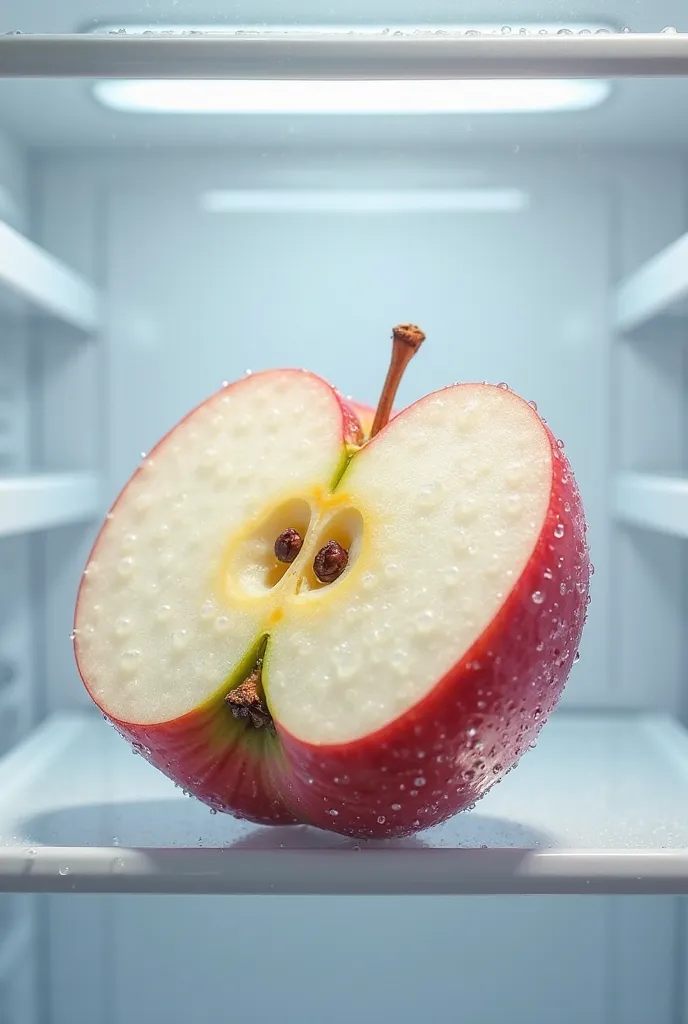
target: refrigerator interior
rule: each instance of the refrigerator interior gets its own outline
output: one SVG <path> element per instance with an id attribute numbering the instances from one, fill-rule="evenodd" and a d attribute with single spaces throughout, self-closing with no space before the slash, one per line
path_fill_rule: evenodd
<path id="1" fill-rule="evenodd" d="M 0 79 L 0 1024 L 117 1024 L 234 1016 L 248 1020 L 412 1022 L 419 1018 L 575 1024 L 688 1023 L 687 885 L 688 695 L 685 676 L 686 390 L 684 295 L 688 294 L 688 77 L 615 78 L 604 102 L 579 111 L 476 114 L 152 113 L 113 110 L 94 95 L 101 77 Z M 583 493 L 595 572 L 584 642 L 560 706 L 515 771 L 468 813 L 410 839 L 364 844 L 297 826 L 275 831 L 211 814 L 147 764 L 100 717 L 78 678 L 70 635 L 78 582 L 104 515 L 146 452 L 191 408 L 245 372 L 286 365 L 308 368 L 373 406 L 386 373 L 391 325 L 410 318 L 429 336 L 401 386 L 400 406 L 457 380 L 504 382 L 536 404 L 565 446 Z M 60 4 L 4 2 L 3 29 L 50 33 L 219 22 L 246 31 L 247 13 L 233 4 L 201 21 L 194 4 Z M 381 3 L 374 13 L 354 2 L 326 12 L 304 1 L 289 20 L 298 25 L 450 25 L 461 21 L 449 4 Z M 688 28 L 680 3 L 607 2 L 555 14 L 611 32 Z M 481 23 L 546 22 L 552 5 L 492 3 L 480 11 Z M 279 4 L 266 2 L 251 12 L 251 26 L 286 22 Z"/>

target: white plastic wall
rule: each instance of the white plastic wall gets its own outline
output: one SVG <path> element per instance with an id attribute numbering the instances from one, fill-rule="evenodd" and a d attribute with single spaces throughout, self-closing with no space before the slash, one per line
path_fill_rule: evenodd
<path id="1" fill-rule="evenodd" d="M 33 614 L 33 550 L 28 537 L 0 538 L 0 756 L 14 746 L 29 729 L 36 718 L 36 674 L 33 654 L 38 623 Z M 30 325 L 25 315 L 5 296 L 0 296 L 0 475 L 27 472 L 31 466 L 33 450 L 32 350 Z M 38 902 L 35 897 L 0 894 L 0 1021 L 4 1024 L 36 1024 L 39 992 L 37 918 Z M 10 138 L 0 132 L 0 218 L 20 230 L 28 230 L 29 211 L 26 155 Z"/>
<path id="2" fill-rule="evenodd" d="M 404 399 L 457 378 L 503 379 L 539 402 L 555 430 L 565 438 L 587 498 L 597 573 L 587 646 L 564 705 L 676 708 L 680 705 L 682 654 L 681 562 L 672 543 L 620 532 L 610 519 L 610 480 L 617 464 L 639 467 L 662 453 L 673 469 L 682 461 L 680 359 L 675 350 L 649 375 L 641 352 L 620 350 L 609 327 L 611 285 L 679 232 L 684 222 L 683 166 L 678 158 L 485 155 L 468 159 L 391 155 L 374 163 L 353 157 L 187 154 L 155 156 L 122 153 L 50 155 L 38 170 L 36 194 L 43 244 L 106 288 L 110 325 L 101 345 L 45 348 L 43 458 L 46 468 L 104 468 L 111 497 L 144 451 L 194 402 L 245 368 L 285 362 L 311 366 L 363 400 L 374 401 L 385 367 L 389 329 L 396 320 L 413 316 L 429 330 L 428 347 L 411 372 Z M 671 900 L 308 900 L 88 898 L 51 898 L 51 1024 L 84 1024 L 238 1016 L 260 1022 L 280 1016 L 306 1023 L 360 1017 L 403 1024 L 424 1015 L 509 1024 L 550 1021 L 629 1024 L 672 1023 L 678 989 L 675 967 L 678 906 Z M 524 215 L 419 216 L 415 219 L 349 216 L 211 216 L 200 211 L 197 198 L 205 187 L 454 187 L 468 180 L 525 187 L 535 201 Z M 68 636 L 74 592 L 92 531 L 75 528 L 45 540 L 45 675 L 49 708 L 87 707 L 73 668 Z"/>

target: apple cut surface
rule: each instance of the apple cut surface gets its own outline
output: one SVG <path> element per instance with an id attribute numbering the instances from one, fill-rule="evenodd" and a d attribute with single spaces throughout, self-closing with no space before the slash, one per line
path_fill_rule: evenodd
<path id="1" fill-rule="evenodd" d="M 363 447 L 355 414 L 328 384 L 308 372 L 276 371 L 250 376 L 209 399 L 176 427 L 143 464 L 119 497 L 93 549 L 76 603 L 75 648 L 80 671 L 92 698 L 119 729 L 154 765 L 213 808 L 261 822 L 303 821 L 358 837 L 404 835 L 427 827 L 470 805 L 509 770 L 536 736 L 561 694 L 579 645 L 588 593 L 589 567 L 583 511 L 568 461 L 534 408 L 505 388 L 476 384 L 456 385 L 422 399 L 401 413 Z M 227 700 L 255 678 L 268 722 L 235 716 Z M 333 540 L 349 555 L 341 575 L 324 584 L 314 570 L 318 553 Z M 302 542 L 291 563 L 278 562 L 273 546 L 284 530 L 296 530 Z"/>

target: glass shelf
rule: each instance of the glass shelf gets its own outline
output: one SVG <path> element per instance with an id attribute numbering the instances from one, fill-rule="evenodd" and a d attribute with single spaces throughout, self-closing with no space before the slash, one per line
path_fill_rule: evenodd
<path id="1" fill-rule="evenodd" d="M 247 893 L 448 893 L 688 893 L 688 734 L 670 718 L 655 715 L 558 713 L 546 724 L 537 747 L 472 810 L 408 840 L 361 843 L 307 827 L 265 828 L 210 813 L 203 804 L 188 798 L 141 758 L 97 715 L 62 714 L 49 720 L 0 763 L 0 890 L 30 892 Z"/>

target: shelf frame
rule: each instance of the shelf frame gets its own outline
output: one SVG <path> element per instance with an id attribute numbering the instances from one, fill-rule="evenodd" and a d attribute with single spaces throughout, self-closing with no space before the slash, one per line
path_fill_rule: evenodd
<path id="1" fill-rule="evenodd" d="M 88 521 L 100 512 L 100 479 L 96 473 L 35 474 L 26 476 L 0 477 L 0 538 L 48 529 L 71 523 Z"/>
<path id="2" fill-rule="evenodd" d="M 614 488 L 614 508 L 617 519 L 629 525 L 653 530 L 683 538 L 688 538 L 688 479 L 635 472 L 624 472 L 617 477 Z"/>
<path id="3" fill-rule="evenodd" d="M 616 292 L 614 307 L 614 321 L 616 329 L 621 333 L 636 330 L 658 316 L 672 312 L 678 304 L 688 298 L 688 234 L 684 234 L 653 257 L 621 283 Z"/>
<path id="4" fill-rule="evenodd" d="M 55 317 L 71 326 L 88 333 L 95 333 L 101 326 L 100 299 L 98 293 L 86 280 L 7 224 L 0 220 L 0 284 L 43 313 Z"/>
<path id="5" fill-rule="evenodd" d="M 484 36 L 475 38 L 456 34 L 425 33 L 376 35 L 353 29 L 346 34 L 334 31 L 245 34 L 229 31 L 225 36 L 117 35 L 100 36 L 93 34 L 8 36 L 0 38 L 0 77 L 19 77 L 263 79 L 401 79 L 623 77 L 633 76 L 664 77 L 688 75 L 688 36 L 677 34 L 618 34 L 582 36 Z"/>

